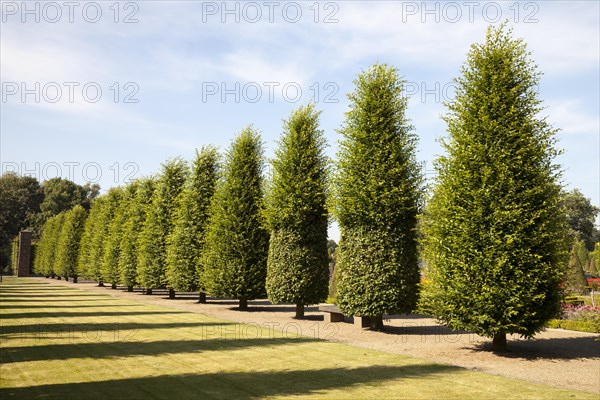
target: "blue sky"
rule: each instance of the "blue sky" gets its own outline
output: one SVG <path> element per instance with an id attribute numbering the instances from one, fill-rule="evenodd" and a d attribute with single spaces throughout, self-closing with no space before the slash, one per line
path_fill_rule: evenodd
<path id="1" fill-rule="evenodd" d="M 457 76 L 471 44 L 483 40 L 487 26 L 507 19 L 516 36 L 524 39 L 543 75 L 538 92 L 546 107 L 544 115 L 558 129 L 565 186 L 578 188 L 598 206 L 600 202 L 600 2 L 592 1 L 487 2 L 385 1 L 290 2 L 286 1 L 230 2 L 158 1 L 37 2 L 3 1 L 0 37 L 0 78 L 2 85 L 0 120 L 0 162 L 3 170 L 33 175 L 42 181 L 58 175 L 83 183 L 87 180 L 99 183 L 103 189 L 126 183 L 128 179 L 156 173 L 164 160 L 177 156 L 192 160 L 194 149 L 209 143 L 225 149 L 240 130 L 250 123 L 262 132 L 268 156 L 272 155 L 283 121 L 294 108 L 313 100 L 322 112 L 321 125 L 329 142 L 328 155 L 335 157 L 339 136 L 336 130 L 341 126 L 355 75 L 377 61 L 396 66 L 408 82 L 407 93 L 410 97 L 408 114 L 420 139 L 418 158 L 429 167 L 441 150 L 436 140 L 447 133 L 440 117 L 445 111 L 442 102 L 452 97 L 452 79 Z M 329 233 L 337 240 L 335 225 Z"/>

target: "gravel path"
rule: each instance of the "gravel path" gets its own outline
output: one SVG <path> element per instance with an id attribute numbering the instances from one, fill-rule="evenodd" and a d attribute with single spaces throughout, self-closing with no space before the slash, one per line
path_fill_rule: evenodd
<path id="1" fill-rule="evenodd" d="M 177 299 L 168 299 L 166 291 L 154 291 L 154 295 L 143 295 L 139 290 L 131 293 L 122 289 L 112 290 L 108 287 L 97 287 L 94 282 L 81 282 L 77 284 L 63 281 L 47 280 L 53 284 L 61 284 L 110 295 L 207 315 L 216 318 L 281 330 L 292 336 L 297 334 L 329 340 L 386 352 L 419 358 L 434 362 L 464 367 L 473 370 L 560 387 L 591 392 L 600 394 L 600 335 L 556 329 L 549 329 L 538 334 L 534 340 L 522 340 L 517 337 L 508 337 L 509 352 L 503 355 L 490 352 L 491 340 L 465 332 L 452 332 L 439 325 L 432 318 L 416 315 L 388 317 L 385 321 L 386 332 L 374 332 L 357 328 L 352 323 L 324 323 L 322 313 L 315 307 L 307 307 L 305 320 L 294 320 L 295 309 L 293 305 L 272 305 L 266 300 L 249 301 L 250 311 L 245 312 L 237 311 L 237 300 L 210 300 L 205 304 L 197 304 L 197 296 L 190 294 L 178 294 Z M 233 334 L 224 330 L 223 336 Z"/>

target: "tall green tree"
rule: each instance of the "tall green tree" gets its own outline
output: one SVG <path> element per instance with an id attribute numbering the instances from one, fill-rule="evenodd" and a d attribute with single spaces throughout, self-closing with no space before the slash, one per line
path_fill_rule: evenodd
<path id="1" fill-rule="evenodd" d="M 155 188 L 155 181 L 151 178 L 145 178 L 134 181 L 129 187 L 129 199 L 126 205 L 125 218 L 122 237 L 120 245 L 120 250 L 118 263 L 121 282 L 126 285 L 129 291 L 133 291 L 134 286 L 138 286 L 137 261 L 138 238 L 144 224 L 146 218 L 146 214 L 152 199 L 152 195 Z"/>
<path id="2" fill-rule="evenodd" d="M 102 262 L 104 255 L 105 246 L 104 245 L 107 238 L 109 225 L 112 218 L 112 206 L 109 199 L 110 191 L 107 194 L 100 196 L 94 201 L 90 214 L 90 218 L 95 218 L 92 227 L 93 229 L 89 238 L 90 242 L 87 256 L 81 261 L 86 263 L 82 266 L 86 269 L 82 271 L 82 275 L 89 279 L 97 281 L 99 286 L 104 286 L 102 270 Z"/>
<path id="3" fill-rule="evenodd" d="M 506 334 L 517 334 L 530 338 L 558 313 L 561 296 L 560 284 L 565 273 L 566 257 L 566 227 L 559 186 L 560 168 L 553 162 L 558 152 L 555 148 L 555 130 L 539 115 L 542 108 L 536 93 L 540 75 L 522 40 L 512 38 L 512 32 L 503 26 L 488 29 L 485 42 L 472 45 L 461 74 L 456 80 L 456 97 L 447 104 L 448 112 L 445 118 L 450 136 L 441 142 L 447 154 L 436 160 L 437 177 L 423 223 L 425 258 L 429 266 L 431 308 L 437 317 L 453 329 L 464 329 L 493 339 L 493 349 L 499 351 L 507 349 Z"/>
<path id="4" fill-rule="evenodd" d="M 81 205 L 77 205 L 65 213 L 64 219 L 57 245 L 58 246 L 55 265 L 55 271 L 58 275 L 62 276 L 67 280 L 71 276 L 76 284 L 78 277 L 77 270 L 77 264 L 81 240 L 84 229 L 87 216 L 87 211 Z"/>
<path id="5" fill-rule="evenodd" d="M 77 276 L 82 276 L 89 277 L 88 272 L 90 270 L 90 266 L 93 262 L 92 258 L 95 254 L 95 250 L 93 246 L 96 234 L 99 229 L 99 222 L 104 202 L 104 198 L 102 196 L 92 202 L 87 218 L 85 222 L 80 244 L 76 272 Z"/>
<path id="6" fill-rule="evenodd" d="M 420 205 L 420 189 L 422 180 L 415 154 L 417 139 L 405 114 L 409 99 L 402 95 L 404 83 L 396 69 L 383 64 L 376 64 L 356 77 L 354 92 L 349 95 L 350 109 L 346 114 L 346 121 L 340 132 L 343 136 L 338 154 L 337 173 L 335 180 L 335 214 L 340 226 L 341 239 L 337 253 L 337 303 L 343 312 L 350 315 L 370 317 L 372 330 L 383 329 L 382 315 L 403 312 L 409 312 L 415 308 L 418 296 L 419 272 L 416 233 L 417 216 Z"/>
<path id="7" fill-rule="evenodd" d="M 59 247 L 59 239 L 63 224 L 65 215 L 63 212 L 59 214 L 51 217 L 43 224 L 37 260 L 34 261 L 34 270 L 36 273 L 40 273 L 48 277 L 56 277 L 60 279 L 60 275 L 56 275 L 55 265 L 57 252 Z"/>
<path id="8" fill-rule="evenodd" d="M 153 288 L 160 288 L 167 284 L 166 272 L 166 244 L 167 238 L 173 230 L 175 211 L 177 207 L 177 199 L 183 188 L 187 177 L 187 164 L 181 159 L 177 158 L 168 161 L 164 164 L 149 208 L 147 218 L 140 234 L 138 252 L 138 276 L 140 284 L 146 288 L 149 294 Z M 170 297 L 174 297 L 174 292 L 171 288 Z"/>
<path id="9" fill-rule="evenodd" d="M 210 294 L 217 297 L 226 296 L 239 299 L 239 308 L 243 310 L 247 309 L 247 301 L 265 295 L 266 266 L 269 240 L 269 235 L 265 226 L 264 215 L 263 180 L 263 147 L 259 134 L 251 127 L 247 127 L 236 137 L 226 155 L 222 180 L 218 185 L 212 202 L 209 223 L 207 229 L 202 262 L 204 266 L 203 285 Z"/>
<path id="10" fill-rule="evenodd" d="M 121 277 L 118 265 L 123 228 L 125 221 L 125 214 L 127 198 L 127 191 L 125 188 L 117 187 L 111 189 L 108 194 L 107 199 L 109 205 L 104 211 L 109 214 L 106 217 L 108 225 L 106 229 L 106 236 L 103 244 L 102 257 L 100 267 L 103 282 L 111 282 L 111 289 L 116 289 Z"/>
<path id="11" fill-rule="evenodd" d="M 284 131 L 272 163 L 272 175 L 267 198 L 267 214 L 268 226 L 271 232 L 267 266 L 267 276 L 266 287 L 269 299 L 272 303 L 290 302 L 296 304 L 296 318 L 304 318 L 304 305 L 319 303 L 327 298 L 329 274 L 327 243 L 328 213 L 326 205 L 327 197 L 327 159 L 324 153 L 325 141 L 322 130 L 319 129 L 319 114 L 311 104 L 293 112 L 288 120 L 284 122 Z"/>
<path id="12" fill-rule="evenodd" d="M 168 238 L 167 243 L 166 269 L 167 287 L 174 290 L 188 292 L 200 290 L 200 301 L 205 302 L 205 294 L 203 288 L 199 288 L 199 274 L 203 274 L 203 268 L 201 260 L 210 204 L 214 193 L 218 175 L 218 164 L 219 154 L 215 147 L 204 147 L 198 152 L 191 169 L 191 173 L 184 189 L 180 196 L 179 206 L 175 212 L 175 223 L 174 228 Z"/>

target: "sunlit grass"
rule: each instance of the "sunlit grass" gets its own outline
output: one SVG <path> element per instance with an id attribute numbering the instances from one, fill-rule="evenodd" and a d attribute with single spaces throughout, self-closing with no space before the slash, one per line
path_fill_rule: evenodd
<path id="1" fill-rule="evenodd" d="M 298 326 L 290 325 L 282 332 L 265 325 L 245 325 L 218 320 L 206 316 L 56 285 L 46 279 L 5 279 L 0 288 L 1 334 L 0 399 L 148 399 L 159 398 L 182 399 L 248 399 L 271 398 L 368 399 L 482 399 L 597 398 L 594 394 L 560 389 L 471 371 L 465 369 L 319 340 L 297 335 Z"/>

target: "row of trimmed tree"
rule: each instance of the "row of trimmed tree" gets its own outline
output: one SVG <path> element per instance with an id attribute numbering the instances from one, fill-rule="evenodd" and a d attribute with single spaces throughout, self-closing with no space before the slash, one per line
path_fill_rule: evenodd
<path id="1" fill-rule="evenodd" d="M 318 124 L 319 114 L 311 104 L 294 111 L 285 123 L 268 182 L 263 182 L 263 150 L 259 134 L 250 126 L 237 135 L 220 166 L 216 149 L 207 146 L 199 152 L 190 169 L 180 158 L 165 163 L 158 177 L 138 180 L 123 188 L 114 188 L 94 202 L 86 221 L 84 212 L 73 210 L 48 220 L 42 236 L 36 268 L 39 273 L 89 277 L 98 281 L 130 287 L 169 288 L 173 297 L 175 291 L 197 291 L 219 297 L 239 298 L 240 308 L 246 308 L 248 300 L 267 294 L 271 301 L 296 303 L 299 318 L 305 305 L 324 301 L 328 292 L 327 230 L 330 207 L 340 226 L 341 238 L 336 257 L 337 304 L 346 315 L 370 316 L 372 328 L 381 330 L 383 315 L 414 311 L 421 289 L 418 244 L 420 239 L 429 284 L 423 290 L 430 312 L 451 327 L 493 337 L 494 349 L 506 348 L 506 334 L 515 333 L 531 338 L 558 310 L 566 263 L 566 226 L 560 202 L 560 169 L 555 163 L 555 132 L 539 114 L 542 109 L 535 91 L 540 78 L 521 40 L 514 40 L 504 27 L 489 29 L 484 43 L 473 45 L 458 80 L 456 98 L 447 104 L 448 139 L 442 142 L 447 153 L 436 161 L 437 178 L 427 207 L 423 208 L 423 182 L 416 156 L 417 138 L 406 116 L 408 101 L 402 94 L 404 83 L 396 69 L 378 63 L 357 77 L 344 124 L 334 175 L 328 184 L 328 161 L 324 154 L 325 140 Z"/>
<path id="2" fill-rule="evenodd" d="M 325 300 L 328 294 L 329 272 L 327 245 L 328 214 L 327 209 L 327 159 L 324 154 L 325 142 L 322 131 L 318 127 L 319 114 L 311 104 L 294 112 L 286 122 L 277 157 L 273 162 L 272 181 L 264 183 L 263 145 L 258 133 L 251 127 L 246 128 L 236 137 L 221 163 L 216 148 L 209 146 L 200 150 L 191 166 L 179 158 L 165 162 L 159 176 L 137 180 L 124 187 L 115 187 L 95 200 L 88 215 L 80 206 L 50 218 L 44 227 L 34 268 L 36 273 L 75 279 L 81 276 L 112 286 L 143 287 L 148 295 L 156 288 L 168 288 L 172 298 L 176 291 L 200 292 L 200 301 L 205 302 L 207 292 L 216 297 L 229 297 L 239 299 L 240 309 L 247 309 L 247 301 L 268 294 L 273 302 L 291 302 L 297 305 L 297 317 L 303 316 L 304 306 Z"/>

